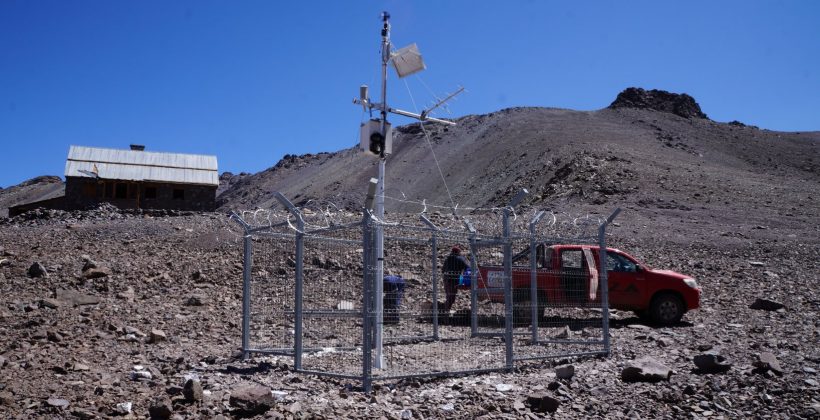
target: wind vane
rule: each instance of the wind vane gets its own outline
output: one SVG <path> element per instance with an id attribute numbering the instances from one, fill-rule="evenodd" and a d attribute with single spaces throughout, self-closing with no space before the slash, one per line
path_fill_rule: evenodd
<path id="1" fill-rule="evenodd" d="M 463 91 L 463 86 L 455 92 L 438 101 L 434 105 L 418 114 L 393 108 L 387 105 L 387 65 L 391 62 L 399 78 L 403 78 L 421 71 L 426 68 L 421 55 L 415 43 L 395 51 L 391 51 L 389 13 L 382 12 L 381 17 L 383 24 L 381 31 L 382 43 L 381 72 L 381 102 L 371 102 L 368 85 L 360 86 L 360 97 L 352 102 L 362 105 L 364 110 L 378 110 L 381 118 L 370 120 L 360 126 L 360 148 L 379 157 L 379 166 L 378 179 L 371 179 L 371 185 L 376 183 L 375 202 L 369 201 L 368 209 L 373 210 L 380 221 L 384 218 L 385 166 L 387 156 L 392 153 L 392 130 L 387 118 L 387 112 L 416 119 L 422 122 L 426 121 L 451 125 L 457 125 L 451 121 L 430 117 L 431 112 Z M 377 223 L 376 230 L 376 244 L 377 262 L 375 282 L 376 308 L 376 328 L 374 342 L 376 349 L 375 368 L 383 368 L 383 301 L 381 297 L 383 293 L 384 245 L 383 227 Z M 371 207 L 375 203 L 375 209 Z"/>

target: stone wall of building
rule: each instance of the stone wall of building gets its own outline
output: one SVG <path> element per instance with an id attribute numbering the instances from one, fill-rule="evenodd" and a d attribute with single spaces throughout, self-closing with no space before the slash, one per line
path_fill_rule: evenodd
<path id="1" fill-rule="evenodd" d="M 206 211 L 213 211 L 215 207 L 216 186 L 162 183 L 152 183 L 116 180 L 104 180 L 89 178 L 67 177 L 66 184 L 64 205 L 66 209 L 81 209 L 88 208 L 103 202 L 107 202 L 124 209 L 164 209 Z"/>

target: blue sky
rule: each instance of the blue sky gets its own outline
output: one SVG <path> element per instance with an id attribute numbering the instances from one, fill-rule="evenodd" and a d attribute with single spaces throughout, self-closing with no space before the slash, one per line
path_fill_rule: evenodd
<path id="1" fill-rule="evenodd" d="M 362 83 L 370 84 L 372 95 L 378 95 L 380 11 L 392 13 L 392 40 L 397 48 L 416 41 L 427 64 L 427 71 L 400 81 L 390 73 L 389 103 L 407 110 L 429 103 L 433 94 L 444 94 L 463 84 L 467 89 L 442 117 L 486 113 L 513 106 L 542 106 L 589 110 L 606 107 L 624 87 L 635 86 L 690 93 L 715 121 L 737 120 L 772 130 L 795 131 L 820 130 L 820 1 L 801 1 L 373 1 L 286 2 L 282 1 L 130 1 L 2 0 L 0 12 L 0 186 L 7 187 L 38 175 L 62 175 L 69 144 L 127 149 L 130 143 L 146 144 L 148 150 L 218 155 L 220 171 L 256 172 L 272 166 L 284 155 L 340 150 L 355 145 L 363 111 L 351 103 Z M 394 116 L 395 125 L 411 122 Z"/>

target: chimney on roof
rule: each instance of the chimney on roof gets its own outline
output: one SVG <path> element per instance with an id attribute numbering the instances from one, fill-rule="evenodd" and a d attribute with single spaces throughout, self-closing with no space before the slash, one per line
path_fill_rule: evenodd
<path id="1" fill-rule="evenodd" d="M 137 151 L 144 151 L 145 147 L 144 145 L 134 144 L 130 144 L 130 150 Z"/>

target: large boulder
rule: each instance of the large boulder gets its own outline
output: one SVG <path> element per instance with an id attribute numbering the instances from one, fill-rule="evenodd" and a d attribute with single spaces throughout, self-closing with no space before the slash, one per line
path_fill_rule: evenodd
<path id="1" fill-rule="evenodd" d="M 634 360 L 626 367 L 622 371 L 621 377 L 624 382 L 648 382 L 652 383 L 669 380 L 672 374 L 672 370 L 651 357 L 645 357 Z"/>
<path id="2" fill-rule="evenodd" d="M 777 311 L 786 307 L 784 304 L 771 300 L 762 298 L 758 298 L 750 305 L 750 309 L 758 310 L 773 311 Z"/>
<path id="3" fill-rule="evenodd" d="M 546 412 L 553 413 L 559 408 L 560 404 L 559 400 L 547 394 L 532 394 L 527 397 L 527 404 L 531 411 L 535 412 L 546 413 Z"/>
<path id="4" fill-rule="evenodd" d="M 271 409 L 276 404 L 274 395 L 269 388 L 258 385 L 244 385 L 232 391 L 229 401 L 230 406 L 235 408 L 239 416 L 252 416 L 264 413 Z"/>
<path id="5" fill-rule="evenodd" d="M 203 388 L 200 381 L 196 379 L 189 379 L 185 384 L 183 388 L 183 395 L 186 400 L 190 402 L 200 401 L 203 399 L 204 393 Z"/>
<path id="6" fill-rule="evenodd" d="M 39 262 L 34 262 L 29 268 L 27 273 L 29 277 L 34 278 L 48 277 L 48 273 L 44 266 Z"/>
<path id="7" fill-rule="evenodd" d="M 779 376 L 783 376 L 783 370 L 774 354 L 769 352 L 761 352 L 757 357 L 758 360 L 754 362 L 755 370 L 756 373 L 762 373 L 771 372 Z"/>
<path id="8" fill-rule="evenodd" d="M 83 294 L 75 291 L 62 289 L 57 289 L 55 295 L 56 293 L 56 299 L 75 306 L 92 305 L 98 304 L 100 302 L 100 298 L 95 296 Z"/>
<path id="9" fill-rule="evenodd" d="M 731 363 L 727 361 L 725 357 L 716 353 L 706 353 L 704 354 L 696 355 L 693 360 L 699 372 L 706 373 L 723 373 L 728 371 L 732 367 Z"/>

